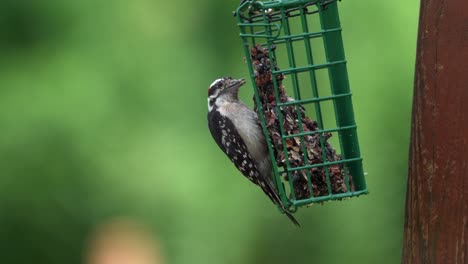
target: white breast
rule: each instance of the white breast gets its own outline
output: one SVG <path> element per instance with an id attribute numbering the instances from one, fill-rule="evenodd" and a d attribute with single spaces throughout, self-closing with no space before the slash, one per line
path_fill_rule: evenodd
<path id="1" fill-rule="evenodd" d="M 252 110 L 242 103 L 233 103 L 227 104 L 223 102 L 217 102 L 218 107 L 221 114 L 227 117 L 232 121 L 238 132 L 244 141 L 252 158 L 258 161 L 262 161 L 268 157 L 268 153 L 265 138 L 262 130 L 258 123 L 257 114 Z"/>

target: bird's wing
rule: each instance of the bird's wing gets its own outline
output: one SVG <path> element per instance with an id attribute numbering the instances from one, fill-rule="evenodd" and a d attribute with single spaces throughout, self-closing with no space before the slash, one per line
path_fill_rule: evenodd
<path id="1" fill-rule="evenodd" d="M 230 159 L 241 173 L 254 183 L 258 185 L 258 182 L 260 175 L 255 162 L 248 151 L 244 141 L 231 121 L 217 111 L 209 111 L 208 117 L 209 121 L 209 127 L 212 137 L 221 149 Z"/>
<path id="2" fill-rule="evenodd" d="M 255 184 L 259 186 L 275 205 L 279 206 L 287 216 L 295 225 L 299 226 L 299 224 L 295 218 L 291 215 L 283 205 L 279 196 L 276 190 L 271 183 L 270 179 L 266 179 L 265 176 L 260 174 L 254 160 L 248 152 L 246 145 L 242 138 L 233 124 L 230 120 L 215 110 L 208 113 L 209 128 L 212 136 L 217 144 L 221 149 L 231 160 L 239 171 L 251 181 Z"/>

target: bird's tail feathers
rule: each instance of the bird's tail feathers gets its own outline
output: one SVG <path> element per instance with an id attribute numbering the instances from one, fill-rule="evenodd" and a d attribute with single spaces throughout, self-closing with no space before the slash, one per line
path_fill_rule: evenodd
<path id="1" fill-rule="evenodd" d="M 293 215 L 283 207 L 283 209 L 282 207 L 284 213 L 291 221 L 295 226 L 300 227 L 301 227 L 299 222 L 295 219 Z"/>
<path id="2" fill-rule="evenodd" d="M 271 182 L 267 180 L 264 180 L 265 184 L 264 185 L 260 184 L 259 185 L 264 192 L 271 199 L 273 203 L 281 208 L 283 212 L 291 221 L 295 226 L 300 227 L 299 223 L 290 212 L 286 209 L 282 203 L 280 198 L 276 190 L 273 186 Z"/>

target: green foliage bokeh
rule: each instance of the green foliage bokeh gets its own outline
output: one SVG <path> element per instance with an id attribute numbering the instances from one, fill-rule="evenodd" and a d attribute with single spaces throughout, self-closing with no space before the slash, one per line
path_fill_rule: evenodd
<path id="1" fill-rule="evenodd" d="M 398 263 L 401 252 L 413 77 L 415 57 L 418 1 L 380 1 L 344 0 L 339 3 L 344 41 L 359 137 L 370 195 L 299 210 L 297 217 L 303 227 L 296 230 L 259 190 L 244 180 L 211 139 L 206 123 L 206 88 L 218 76 L 248 77 L 248 73 L 235 19 L 230 15 L 238 1 L 201 0 L 184 2 L 151 0 L 79 1 L 25 1 L 3 0 L 0 7 L 0 263 L 81 263 L 85 242 L 95 225 L 115 216 L 130 216 L 147 224 L 159 236 L 169 263 Z M 243 87 L 240 97 L 251 104 L 251 88 Z"/>

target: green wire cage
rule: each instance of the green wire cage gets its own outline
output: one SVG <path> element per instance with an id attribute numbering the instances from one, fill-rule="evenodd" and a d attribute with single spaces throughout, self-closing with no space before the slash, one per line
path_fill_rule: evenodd
<path id="1" fill-rule="evenodd" d="M 269 154 L 273 162 L 274 180 L 284 206 L 289 212 L 295 212 L 298 207 L 315 203 L 361 195 L 368 192 L 366 186 L 357 136 L 347 72 L 336 0 L 290 0 L 256 1 L 249 0 L 242 3 L 234 13 L 237 19 L 244 48 L 250 74 L 254 89 L 254 102 L 265 135 L 269 142 Z M 293 93 L 293 97 L 286 97 L 285 92 Z M 265 91 L 271 89 L 270 94 Z M 288 122 L 296 124 L 290 126 Z"/>

